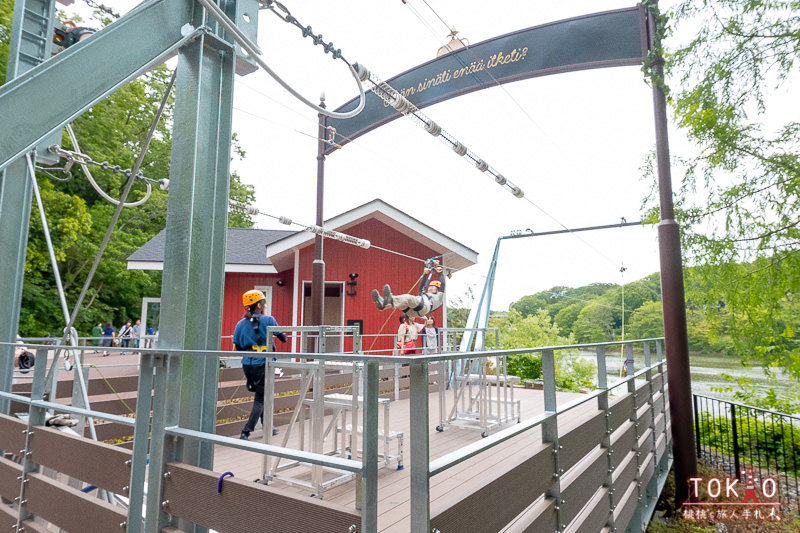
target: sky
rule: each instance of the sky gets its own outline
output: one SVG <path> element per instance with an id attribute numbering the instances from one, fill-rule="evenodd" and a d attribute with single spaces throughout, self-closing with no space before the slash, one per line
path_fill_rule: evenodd
<path id="1" fill-rule="evenodd" d="M 449 305 L 467 301 L 468 289 L 480 295 L 498 237 L 529 228 L 537 232 L 638 221 L 651 184 L 641 179 L 641 166 L 655 142 L 652 95 L 639 67 L 619 67 L 536 78 L 483 90 L 423 109 L 426 114 L 526 193 L 523 199 L 516 198 L 407 119 L 398 119 L 365 135 L 326 157 L 324 213 L 325 219 L 379 198 L 479 253 L 478 265 L 454 274 L 448 285 Z M 384 80 L 434 58 L 452 26 L 473 44 L 513 31 L 584 14 L 634 6 L 635 1 L 591 0 L 511 1 L 441 0 L 286 0 L 282 2 L 299 22 L 335 45 L 349 62 L 362 64 Z M 232 169 L 255 188 L 257 208 L 274 216 L 287 216 L 304 225 L 315 223 L 317 167 L 317 112 L 297 100 L 263 71 L 236 78 L 233 126 L 246 158 L 232 161 Z M 491 309 L 504 310 L 521 297 L 558 286 L 576 287 L 595 282 L 630 283 L 660 270 L 655 227 L 632 227 L 580 233 L 506 240 L 501 245 Z M 344 61 L 334 61 L 300 32 L 268 11 L 260 10 L 258 43 L 266 63 L 307 99 L 317 102 L 322 92 L 331 110 L 359 94 Z M 288 229 L 270 217 L 256 216 L 257 228 Z M 105 1 L 122 12 L 136 3 Z M 409 272 L 410 281 L 420 273 Z"/>

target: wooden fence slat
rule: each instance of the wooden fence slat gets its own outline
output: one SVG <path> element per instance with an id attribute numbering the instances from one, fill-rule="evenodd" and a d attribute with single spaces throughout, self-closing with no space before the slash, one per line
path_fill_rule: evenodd
<path id="1" fill-rule="evenodd" d="M 630 393 L 628 395 L 618 400 L 610 406 L 608 423 L 612 432 L 616 430 L 619 426 L 630 418 L 631 411 L 633 410 L 633 402 L 634 398 Z"/>
<path id="2" fill-rule="evenodd" d="M 653 455 L 648 455 L 645 461 L 639 469 L 638 479 L 643 491 L 645 489 L 650 481 L 655 470 L 655 459 Z"/>
<path id="3" fill-rule="evenodd" d="M 610 451 L 612 451 L 611 460 L 611 467 L 617 468 L 628 452 L 632 450 L 636 441 L 635 427 L 633 423 L 629 422 L 625 425 L 612 434 Z"/>
<path id="4" fill-rule="evenodd" d="M 499 531 L 532 504 L 552 485 L 555 468 L 555 460 L 552 442 L 544 445 L 532 457 L 518 465 L 507 467 L 504 471 L 486 475 L 486 480 L 481 482 L 479 487 L 467 495 L 454 492 L 451 496 L 442 499 L 436 510 L 431 510 L 431 526 L 443 531 L 472 531 L 479 523 L 483 531 Z M 492 513 L 487 513 L 487 509 L 491 509 Z M 514 490 L 507 489 L 515 486 Z"/>
<path id="5" fill-rule="evenodd" d="M 10 532 L 16 530 L 17 518 L 17 509 L 4 505 L 0 505 L 0 531 L 5 531 Z M 43 533 L 51 533 L 47 527 L 36 523 L 33 519 L 29 519 L 22 522 L 23 527 L 22 531 L 26 532 Z"/>
<path id="6" fill-rule="evenodd" d="M 28 510 L 63 529 L 75 532 L 94 532 L 103 533 L 124 532 L 127 519 L 127 514 L 125 510 L 93 495 L 86 494 L 38 473 L 28 473 L 25 494 L 26 506 Z"/>
<path id="7" fill-rule="evenodd" d="M 601 487 L 587 503 L 584 507 L 583 512 L 576 517 L 566 530 L 571 533 L 594 533 L 600 531 L 607 525 L 610 515 L 608 491 L 608 487 Z"/>
<path id="8" fill-rule="evenodd" d="M 615 490 L 612 494 L 612 501 L 614 505 L 618 505 L 624 493 L 627 486 L 636 479 L 638 465 L 637 465 L 635 453 L 631 451 L 625 458 L 620 467 L 615 470 L 612 474 L 612 488 Z"/>
<path id="9" fill-rule="evenodd" d="M 568 470 L 584 457 L 590 451 L 599 445 L 606 433 L 606 419 L 604 411 L 598 411 L 595 416 L 563 435 L 559 435 L 559 444 L 561 448 L 559 451 L 559 467 L 565 470 Z M 566 414 L 561 416 L 570 416 L 570 412 Z"/>
<path id="10" fill-rule="evenodd" d="M 20 482 L 18 477 L 22 475 L 23 470 L 21 465 L 3 457 L 0 457 L 0 496 L 8 501 L 12 501 L 19 496 L 20 488 Z"/>
<path id="11" fill-rule="evenodd" d="M 625 487 L 621 486 L 618 490 L 619 492 L 623 492 L 622 499 L 625 503 L 614 510 L 614 517 L 615 523 L 628 525 L 639 503 L 636 492 L 637 490 L 636 482 L 631 482 L 629 486 Z"/>
<path id="12" fill-rule="evenodd" d="M 23 432 L 27 430 L 27 423 L 11 415 L 0 414 L 0 448 L 7 453 L 16 454 L 25 447 L 25 435 Z"/>
<path id="13" fill-rule="evenodd" d="M 537 533 L 547 531 L 557 531 L 561 528 L 558 522 L 558 517 L 556 509 L 555 511 L 556 502 L 554 498 L 545 498 L 544 505 L 541 509 L 540 513 L 534 519 L 529 526 L 524 531 L 527 533 Z M 475 529 L 476 533 L 481 529 Z"/>
<path id="14" fill-rule="evenodd" d="M 283 533 L 306 533 L 312 523 L 315 533 L 338 533 L 350 531 L 360 531 L 361 515 L 349 509 L 324 501 L 282 493 L 268 486 L 230 477 L 224 478 L 219 492 L 221 474 L 181 463 L 168 463 L 164 469 L 170 474 L 165 475 L 163 497 L 169 501 L 167 512 L 202 526 L 230 533 L 250 533 L 254 531 L 279 531 Z"/>
<path id="15" fill-rule="evenodd" d="M 638 453 L 643 457 L 648 454 L 651 453 L 654 447 L 653 431 L 649 428 L 640 436 L 638 444 Z"/>
<path id="16" fill-rule="evenodd" d="M 48 467 L 89 484 L 97 486 L 119 494 L 124 494 L 130 478 L 130 466 L 127 462 L 133 457 L 131 452 L 111 445 L 67 433 L 57 429 L 39 426 L 34 429 L 30 441 L 31 460 L 38 464 Z"/>
<path id="17" fill-rule="evenodd" d="M 581 471 L 579 475 L 572 478 L 572 482 L 566 487 L 562 486 L 561 520 L 565 523 L 570 523 L 575 517 L 581 513 L 585 505 L 603 484 L 606 480 L 608 473 L 608 460 L 604 449 L 600 448 L 591 453 L 588 458 L 590 462 L 582 461 L 575 467 Z"/>

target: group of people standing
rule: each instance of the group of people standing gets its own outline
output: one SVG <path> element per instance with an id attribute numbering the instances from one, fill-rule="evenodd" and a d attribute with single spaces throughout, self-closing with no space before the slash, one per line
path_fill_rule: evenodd
<path id="1" fill-rule="evenodd" d="M 416 355 L 421 354 L 426 355 L 440 353 L 441 349 L 441 338 L 439 333 L 439 329 L 435 324 L 435 317 L 431 316 L 423 317 L 424 323 L 417 322 L 406 313 L 402 313 L 399 318 L 400 324 L 397 335 L 396 342 L 396 346 L 398 355 Z"/>
<path id="2" fill-rule="evenodd" d="M 127 320 L 117 334 L 111 321 L 104 324 L 101 322 L 96 323 L 91 332 L 94 346 L 101 346 L 107 348 L 112 346 L 119 345 L 123 348 L 129 348 L 132 341 L 134 350 L 139 348 L 141 327 L 141 322 L 138 318 L 133 325 L 131 320 Z M 109 356 L 110 352 L 104 349 L 103 356 Z M 127 354 L 123 350 L 122 355 Z"/>

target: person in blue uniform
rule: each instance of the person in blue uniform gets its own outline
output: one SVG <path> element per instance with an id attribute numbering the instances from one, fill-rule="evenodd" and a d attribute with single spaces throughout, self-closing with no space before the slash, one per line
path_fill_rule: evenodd
<path id="1" fill-rule="evenodd" d="M 266 330 L 267 326 L 278 326 L 277 322 L 272 316 L 263 314 L 266 301 L 263 293 L 258 290 L 251 290 L 243 293 L 243 302 L 245 309 L 244 317 L 236 324 L 233 336 L 234 350 L 259 353 L 264 351 L 268 341 Z M 263 417 L 266 358 L 258 355 L 243 355 L 242 360 L 242 366 L 247 382 L 247 389 L 255 394 L 253 406 L 248 420 L 241 432 L 241 440 L 248 440 L 257 423 Z M 283 342 L 287 341 L 286 335 L 282 332 L 274 332 L 273 335 Z M 279 431 L 273 426 L 272 430 L 274 436 Z M 275 345 L 272 341 L 272 351 L 275 352 Z"/>

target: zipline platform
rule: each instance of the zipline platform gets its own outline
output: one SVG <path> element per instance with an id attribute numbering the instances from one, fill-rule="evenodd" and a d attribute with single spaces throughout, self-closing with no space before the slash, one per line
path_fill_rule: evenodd
<path id="1" fill-rule="evenodd" d="M 459 494 L 467 494 L 491 478 L 494 473 L 504 470 L 507 466 L 521 463 L 541 448 L 541 429 L 537 427 L 500 445 L 490 454 L 481 454 L 431 479 L 431 508 L 459 498 Z M 398 470 L 394 468 L 378 469 L 378 530 L 384 532 L 407 533 L 410 529 L 410 455 L 407 450 L 404 458 L 405 468 Z M 438 416 L 438 393 L 430 393 L 429 416 L 430 459 L 433 460 L 482 439 L 480 430 L 447 426 L 443 432 L 436 431 Z M 213 470 L 219 472 L 233 472 L 236 478 L 251 481 L 261 478 L 262 459 L 259 454 L 218 446 L 215 452 Z M 391 402 L 391 432 L 404 432 L 407 445 L 410 441 L 411 415 L 409 398 Z M 522 407 L 522 420 L 528 419 L 544 413 L 544 394 L 542 390 L 514 389 Z M 356 499 L 356 480 L 352 479 L 326 490 L 323 495 L 324 500 L 354 509 Z M 565 425 L 564 431 L 577 427 L 596 414 L 596 401 L 577 408 Z M 268 486 L 298 496 L 312 497 L 312 493 L 306 488 L 294 486 L 275 480 Z M 583 395 L 576 393 L 557 393 L 558 404 L 562 404 Z M 259 430 L 250 435 L 251 440 L 261 441 L 263 433 Z M 298 437 L 293 434 L 288 446 L 297 446 Z M 280 426 L 281 433 L 275 438 L 280 443 L 285 426 Z M 330 423 L 332 414 L 325 417 L 325 426 Z M 312 477 L 308 468 L 308 481 Z M 511 423 L 501 427 L 509 427 L 515 424 Z M 382 418 L 378 426 L 383 427 Z M 330 447 L 326 440 L 326 449 Z"/>

